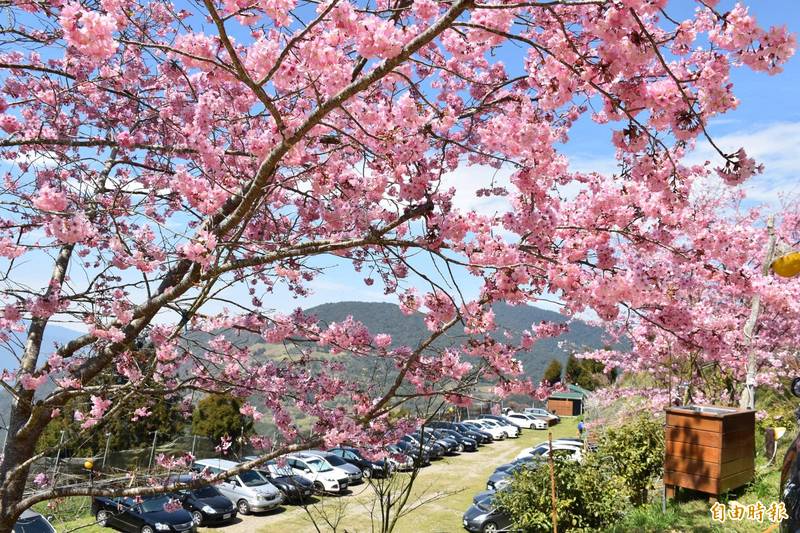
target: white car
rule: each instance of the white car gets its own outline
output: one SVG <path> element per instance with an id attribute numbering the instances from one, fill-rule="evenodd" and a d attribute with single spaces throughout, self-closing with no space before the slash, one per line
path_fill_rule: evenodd
<path id="1" fill-rule="evenodd" d="M 573 441 L 553 441 L 552 447 L 554 455 L 563 455 L 571 460 L 579 462 L 583 460 L 583 449 L 581 445 Z M 544 442 L 533 447 L 525 449 L 518 454 L 516 459 L 527 457 L 538 456 L 548 457 L 550 449 L 549 443 Z"/>
<path id="2" fill-rule="evenodd" d="M 526 408 L 523 410 L 523 414 L 532 416 L 546 420 L 548 423 L 553 424 L 560 422 L 560 417 L 542 408 Z"/>
<path id="3" fill-rule="evenodd" d="M 490 434 L 494 440 L 502 440 L 508 437 L 508 433 L 505 431 L 494 425 L 490 425 L 482 420 L 464 420 L 463 423 L 471 425 L 476 427 L 480 430 L 486 432 Z"/>
<path id="4" fill-rule="evenodd" d="M 497 427 L 505 431 L 508 436 L 514 438 L 519 437 L 521 431 L 519 427 L 514 425 L 505 424 L 494 419 L 488 418 L 480 418 L 479 420 L 486 423 L 493 424 Z"/>
<path id="5" fill-rule="evenodd" d="M 533 429 L 546 429 L 549 425 L 547 421 L 521 413 L 517 413 L 511 412 L 504 416 L 514 423 L 524 428 Z"/>
<path id="6" fill-rule="evenodd" d="M 341 493 L 345 491 L 349 484 L 349 477 L 345 472 L 335 469 L 323 458 L 316 455 L 305 453 L 296 453 L 285 456 L 287 464 L 292 470 L 295 475 L 298 475 L 312 482 L 315 488 L 318 492 Z"/>

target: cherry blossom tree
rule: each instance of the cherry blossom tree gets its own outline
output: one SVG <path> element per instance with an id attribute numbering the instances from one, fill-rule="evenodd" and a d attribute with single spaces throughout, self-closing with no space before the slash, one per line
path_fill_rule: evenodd
<path id="1" fill-rule="evenodd" d="M 188 391 L 222 392 L 248 399 L 243 414 L 272 420 L 280 432 L 277 440 L 254 439 L 265 453 L 243 469 L 292 449 L 345 442 L 375 450 L 405 424 L 388 419 L 390 411 L 419 397 L 468 402 L 472 384 L 494 380 L 497 394 L 531 391 L 513 354 L 559 329 L 533 326 L 517 345 L 494 331 L 491 302 L 523 304 L 557 292 L 569 314 L 591 309 L 607 319 L 649 303 L 634 294 L 648 282 L 627 268 L 612 236 L 624 242 L 626 257 L 660 250 L 666 263 L 701 269 L 702 258 L 673 249 L 691 210 L 691 191 L 710 171 L 737 185 L 761 169 L 743 150 L 719 154 L 719 168 L 685 165 L 681 160 L 697 139 L 711 143 L 708 120 L 737 106 L 729 71 L 738 65 L 773 74 L 794 51 L 795 39 L 783 28 L 762 29 L 741 4 L 725 12 L 706 0 L 685 21 L 666 11 L 666 0 L 399 0 L 395 1 L 189 0 L 174 3 L 127 0 L 5 0 L 2 38 L 0 120 L 4 173 L 0 222 L 2 336 L 24 338 L 16 367 L 3 370 L 2 387 L 14 398 L 0 470 L 0 531 L 9 531 L 20 512 L 39 501 L 79 494 L 145 494 L 165 490 L 159 485 L 114 489 L 48 486 L 25 493 L 30 468 L 47 450 L 34 454 L 36 441 L 59 410 L 82 401 L 73 417 L 89 432 L 150 393 L 184 397 Z M 284 287 L 301 300 L 325 274 L 322 257 L 333 257 L 376 282 L 408 312 L 425 311 L 430 337 L 404 347 L 352 320 L 325 326 L 301 312 L 272 314 L 274 291 Z M 583 117 L 607 125 L 620 165 L 615 175 L 573 172 L 560 146 Z M 486 167 L 511 169 L 509 186 L 488 182 L 477 194 L 506 200 L 508 207 L 492 214 L 459 209 L 453 198 L 458 176 Z M 299 343 L 282 359 L 256 358 L 231 332 L 246 332 L 272 344 Z M 46 329 L 58 320 L 79 323 L 86 332 L 56 347 L 42 345 Z M 346 376 L 343 361 L 363 359 L 385 368 L 384 378 Z M 442 349 L 437 341 L 459 322 L 471 338 Z M 458 291 L 459 276 L 474 276 L 481 287 L 472 297 Z M 292 422 L 299 414 L 312 417 L 313 430 L 301 433 Z M 124 378 L 109 383 L 109 371 Z"/>
<path id="2" fill-rule="evenodd" d="M 735 405 L 745 382 L 749 354 L 754 353 L 756 364 L 756 384 L 762 386 L 781 386 L 780 378 L 789 376 L 800 345 L 800 283 L 763 273 L 763 265 L 772 230 L 760 209 L 741 209 L 741 194 L 731 195 L 712 189 L 697 194 L 679 216 L 683 230 L 670 240 L 652 240 L 649 247 L 631 246 L 622 239 L 616 241 L 617 265 L 629 280 L 628 286 L 598 278 L 592 294 L 621 304 L 601 320 L 607 329 L 631 342 L 630 352 L 600 350 L 580 355 L 604 362 L 607 369 L 616 368 L 639 376 L 645 387 L 621 387 L 604 391 L 607 400 L 623 395 L 638 395 L 650 399 L 654 407 L 661 408 L 670 403 L 709 403 Z M 775 236 L 785 242 L 797 242 L 800 238 L 799 214 L 795 205 L 783 211 Z M 752 302 L 758 295 L 763 309 L 750 329 Z"/>

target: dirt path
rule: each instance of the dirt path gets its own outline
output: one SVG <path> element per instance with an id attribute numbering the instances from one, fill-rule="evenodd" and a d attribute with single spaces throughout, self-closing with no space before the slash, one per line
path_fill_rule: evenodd
<path id="1" fill-rule="evenodd" d="M 521 449 L 539 443 L 547 438 L 545 431 L 525 431 L 522 437 L 495 443 L 481 448 L 479 452 L 466 453 L 436 461 L 430 466 L 421 470 L 415 482 L 408 505 L 420 506 L 399 520 L 395 533 L 456 533 L 463 530 L 461 524 L 462 514 L 469 506 L 475 493 L 485 489 L 486 480 L 497 466 L 512 461 Z M 353 486 L 350 494 L 339 497 L 324 497 L 306 509 L 296 506 L 286 506 L 277 511 L 253 516 L 243 516 L 240 521 L 217 530 L 206 529 L 200 531 L 218 531 L 226 533 L 269 533 L 282 532 L 301 533 L 318 531 L 308 514 L 314 515 L 319 532 L 371 533 L 370 509 L 375 505 L 375 492 L 367 483 Z M 554 438 L 576 435 L 575 423 L 570 420 L 552 428 Z M 334 528 L 331 524 L 336 524 L 338 518 L 338 527 Z"/>

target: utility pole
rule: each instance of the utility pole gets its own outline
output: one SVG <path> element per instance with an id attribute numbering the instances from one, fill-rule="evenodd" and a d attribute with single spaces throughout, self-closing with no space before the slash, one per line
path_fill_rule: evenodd
<path id="1" fill-rule="evenodd" d="M 755 387 L 757 368 L 757 363 L 756 354 L 752 346 L 756 325 L 761 312 L 761 303 L 759 294 L 755 294 L 752 299 L 750 315 L 744 327 L 743 332 L 747 353 L 748 355 L 746 381 L 740 399 L 740 408 L 753 410 L 755 407 Z M 774 258 L 776 243 L 776 236 L 774 226 L 774 216 L 770 216 L 767 221 L 768 237 L 767 251 L 762 268 L 762 273 L 765 277 L 769 274 L 770 266 Z"/>
<path id="2" fill-rule="evenodd" d="M 548 460 L 549 464 L 551 488 L 552 520 L 553 526 L 553 533 L 557 533 L 558 530 L 557 525 L 557 500 L 554 470 L 554 462 L 552 440 L 552 432 L 548 432 L 549 454 Z"/>
<path id="3" fill-rule="evenodd" d="M 53 468 L 52 478 L 54 481 L 57 473 L 60 458 L 61 450 L 63 443 L 65 431 L 63 429 L 60 434 L 59 444 L 55 461 Z"/>
<path id="4" fill-rule="evenodd" d="M 105 448 L 102 463 L 101 468 L 105 469 L 107 457 L 109 449 L 110 439 L 111 433 L 107 431 L 106 435 L 107 439 L 106 440 Z"/>
<path id="5" fill-rule="evenodd" d="M 148 465 L 148 470 L 150 470 L 151 469 L 154 458 L 155 450 L 157 441 L 158 431 L 157 429 L 154 433 L 154 436 L 151 451 L 150 457 Z"/>

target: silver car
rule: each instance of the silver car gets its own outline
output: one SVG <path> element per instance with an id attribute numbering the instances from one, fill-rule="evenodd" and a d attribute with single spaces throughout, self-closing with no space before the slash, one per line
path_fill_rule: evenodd
<path id="1" fill-rule="evenodd" d="M 282 493 L 263 476 L 254 470 L 248 470 L 227 478 L 216 487 L 222 494 L 234 502 L 240 514 L 245 515 L 255 512 L 272 510 L 284 502 Z M 205 459 L 196 461 L 191 468 L 198 472 L 208 471 L 212 474 L 218 474 L 236 467 L 241 463 L 220 459 Z"/>

